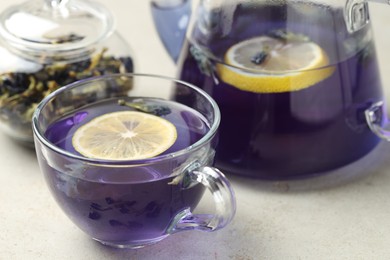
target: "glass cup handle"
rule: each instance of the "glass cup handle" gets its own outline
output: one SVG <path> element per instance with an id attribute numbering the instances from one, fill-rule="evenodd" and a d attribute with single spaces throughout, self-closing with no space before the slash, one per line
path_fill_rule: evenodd
<path id="1" fill-rule="evenodd" d="M 189 230 L 193 230 L 212 231 L 220 229 L 226 226 L 234 217 L 236 210 L 235 194 L 229 182 L 221 171 L 213 167 L 203 166 L 186 172 L 182 178 L 181 182 L 182 188 L 188 188 L 200 183 L 206 187 L 211 193 L 216 207 L 215 214 L 194 214 L 187 208 L 180 212 L 173 221 L 168 231 L 171 234 L 182 231 Z"/>
<path id="2" fill-rule="evenodd" d="M 380 101 L 373 104 L 367 109 L 365 111 L 365 117 L 369 127 L 371 130 L 373 132 L 378 136 L 383 139 L 387 141 L 390 141 L 390 131 L 385 129 L 386 128 L 382 127 L 387 125 L 387 121 L 384 115 L 384 101 Z"/>

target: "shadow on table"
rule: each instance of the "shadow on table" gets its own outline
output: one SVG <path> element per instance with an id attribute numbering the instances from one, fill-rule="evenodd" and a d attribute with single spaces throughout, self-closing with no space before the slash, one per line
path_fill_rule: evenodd
<path id="1" fill-rule="evenodd" d="M 96 254 L 102 256 L 102 259 L 119 260 L 125 259 L 138 260 L 146 260 L 150 259 L 169 260 L 175 259 L 179 260 L 183 259 L 187 260 L 212 259 L 255 259 L 252 255 L 256 252 L 266 253 L 266 248 L 262 245 L 266 245 L 266 241 L 261 241 L 258 236 L 255 236 L 255 232 L 249 232 L 246 228 L 242 228 L 242 224 L 243 218 L 235 220 L 225 228 L 214 232 L 188 231 L 172 235 L 161 241 L 155 244 L 138 249 L 117 249 L 105 246 L 93 241 Z M 262 234 L 260 229 L 258 234 Z M 263 236 L 263 240 L 268 236 Z"/>
<path id="2" fill-rule="evenodd" d="M 12 169 L 12 173 L 16 174 L 19 172 L 23 174 L 30 174 L 34 171 L 33 169 L 38 167 L 37 159 L 34 147 L 33 146 L 29 147 L 25 146 L 3 134 L 0 133 L 0 145 L 1 143 L 0 151 L 0 155 L 2 158 L 1 163 L 2 161 L 2 170 L 0 170 L 0 173 L 5 173 L 7 168 Z M 14 168 L 20 164 L 23 164 L 23 169 L 29 169 L 29 171 L 18 171 L 18 170 Z"/>
<path id="3" fill-rule="evenodd" d="M 367 155 L 356 162 L 353 163 L 338 169 L 324 174 L 315 175 L 307 178 L 295 180 L 271 181 L 265 181 L 252 178 L 226 174 L 228 179 L 232 182 L 252 189 L 275 192 L 301 192 L 335 188 L 357 182 L 374 174 L 385 174 L 388 168 L 390 171 L 390 144 L 383 141 L 372 151 Z"/>
<path id="4" fill-rule="evenodd" d="M 12 149 L 19 151 L 24 154 L 30 154 L 34 156 L 35 156 L 35 150 L 34 143 L 32 142 L 19 141 L 19 140 L 12 138 L 7 135 L 3 133 L 0 133 L 0 141 L 2 144 L 2 148 L 5 151 L 12 147 Z"/>

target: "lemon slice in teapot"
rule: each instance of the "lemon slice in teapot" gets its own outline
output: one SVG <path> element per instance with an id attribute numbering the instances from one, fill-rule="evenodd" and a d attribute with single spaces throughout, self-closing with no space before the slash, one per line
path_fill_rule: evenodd
<path id="1" fill-rule="evenodd" d="M 217 64 L 217 71 L 221 79 L 225 82 L 233 86 L 245 91 L 260 93 L 272 93 L 296 91 L 307 88 L 329 77 L 334 72 L 334 67 L 329 66 L 329 60 L 327 55 L 321 47 L 315 43 L 307 40 L 291 40 L 281 39 L 265 35 L 249 39 L 238 43 L 229 48 L 225 55 L 224 60 L 226 64 Z"/>

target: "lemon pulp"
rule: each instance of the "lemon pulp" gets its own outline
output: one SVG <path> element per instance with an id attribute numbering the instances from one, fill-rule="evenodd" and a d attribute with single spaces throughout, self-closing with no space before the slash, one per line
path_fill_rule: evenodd
<path id="1" fill-rule="evenodd" d="M 329 60 L 325 52 L 316 43 L 308 41 L 285 41 L 267 36 L 260 36 L 243 41 L 236 44 L 229 48 L 225 55 L 224 60 L 227 65 L 223 64 L 217 64 L 217 72 L 223 81 L 233 86 L 245 91 L 260 93 L 272 93 L 296 91 L 312 86 L 321 81 L 329 77 L 334 71 L 334 67 L 329 66 Z M 266 56 L 262 62 L 253 62 L 253 57 L 266 50 Z"/>
<path id="2" fill-rule="evenodd" d="M 77 152 L 89 158 L 113 160 L 130 160 L 151 158 L 162 153 L 174 144 L 177 138 L 177 131 L 175 126 L 170 122 L 162 118 L 157 116 L 136 111 L 121 111 L 119 112 L 108 113 L 95 118 L 89 122 L 77 129 L 72 139 L 72 144 Z"/>

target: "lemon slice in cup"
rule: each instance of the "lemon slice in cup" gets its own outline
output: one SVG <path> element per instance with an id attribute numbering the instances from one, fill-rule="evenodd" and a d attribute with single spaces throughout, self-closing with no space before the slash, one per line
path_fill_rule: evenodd
<path id="1" fill-rule="evenodd" d="M 260 36 L 243 41 L 236 44 L 229 48 L 225 55 L 225 62 L 227 65 L 217 64 L 217 71 L 221 79 L 225 82 L 242 90 L 251 92 L 262 93 L 271 93 L 295 91 L 307 88 L 329 77 L 334 72 L 334 67 L 329 66 L 329 60 L 325 52 L 316 43 L 308 41 L 285 41 L 267 36 Z"/>
<path id="2" fill-rule="evenodd" d="M 172 146 L 177 138 L 177 131 L 175 126 L 167 120 L 157 116 L 136 111 L 122 111 L 118 112 L 108 113 L 95 118 L 89 122 L 77 129 L 72 139 L 73 146 L 77 152 L 89 158 L 113 160 L 131 160 L 151 158 L 162 153 Z"/>

